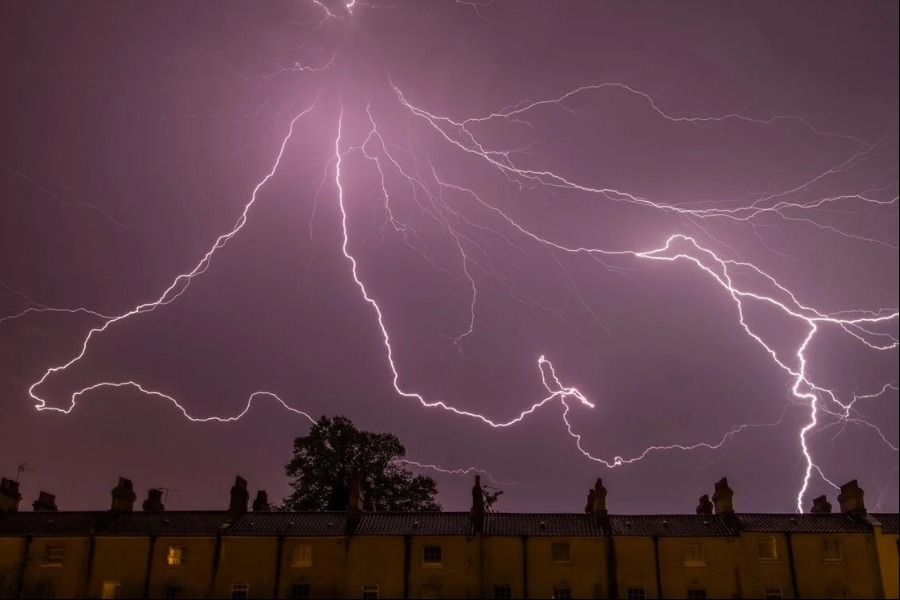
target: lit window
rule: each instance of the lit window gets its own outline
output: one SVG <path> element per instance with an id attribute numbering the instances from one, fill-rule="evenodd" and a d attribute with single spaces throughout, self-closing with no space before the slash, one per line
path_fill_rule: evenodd
<path id="1" fill-rule="evenodd" d="M 101 599 L 115 599 L 119 598 L 121 585 L 119 581 L 107 580 L 102 582 Z"/>
<path id="2" fill-rule="evenodd" d="M 439 584 L 426 584 L 422 586 L 421 591 L 420 597 L 424 599 L 437 599 L 442 598 L 442 586 Z"/>
<path id="3" fill-rule="evenodd" d="M 696 587 L 692 587 L 687 590 L 687 598 L 690 600 L 705 600 L 707 597 L 707 590 L 704 588 Z"/>
<path id="4" fill-rule="evenodd" d="M 294 567 L 311 567 L 313 562 L 313 548 L 309 545 L 298 545 L 293 550 L 291 566 Z"/>
<path id="5" fill-rule="evenodd" d="M 775 538 L 773 537 L 762 540 L 758 540 L 757 545 L 757 556 L 760 561 L 773 561 L 777 559 L 777 548 Z"/>
<path id="6" fill-rule="evenodd" d="M 840 540 L 823 540 L 822 547 L 823 560 L 837 562 L 842 560 L 842 549 Z"/>
<path id="7" fill-rule="evenodd" d="M 512 590 L 510 586 L 506 585 L 495 585 L 494 588 L 494 592 L 493 599 L 512 599 Z"/>
<path id="8" fill-rule="evenodd" d="M 552 562 L 570 562 L 570 544 L 567 542 L 552 542 Z"/>
<path id="9" fill-rule="evenodd" d="M 246 600 L 249 596 L 249 584 L 242 582 L 234 582 L 232 586 L 231 596 L 232 600 Z"/>
<path id="10" fill-rule="evenodd" d="M 293 583 L 291 591 L 291 599 L 298 600 L 307 599 L 311 597 L 311 588 L 310 584 L 306 583 Z"/>
<path id="11" fill-rule="evenodd" d="M 423 562 L 425 566 L 440 566 L 442 563 L 442 547 L 437 545 L 424 546 L 423 555 Z"/>
<path id="12" fill-rule="evenodd" d="M 48 546 L 45 550 L 43 561 L 43 565 L 53 567 L 62 566 L 65 552 L 65 548 L 61 546 Z"/>
<path id="13" fill-rule="evenodd" d="M 627 600 L 644 600 L 646 596 L 645 589 L 641 587 L 631 587 L 627 589 Z"/>
<path id="14" fill-rule="evenodd" d="M 553 587 L 553 594 L 552 598 L 559 600 L 569 600 L 572 599 L 571 588 L 565 586 L 563 587 Z"/>
<path id="15" fill-rule="evenodd" d="M 704 566 L 706 565 L 703 545 L 700 543 L 690 543 L 685 545 L 684 566 Z"/>
<path id="16" fill-rule="evenodd" d="M 183 591 L 181 587 L 176 585 L 167 585 L 165 589 L 165 598 L 168 600 L 174 600 L 179 599 L 183 597 Z"/>
<path id="17" fill-rule="evenodd" d="M 167 564 L 170 566 L 177 566 L 185 564 L 187 553 L 187 548 L 183 546 L 169 546 L 167 554 Z"/>
<path id="18" fill-rule="evenodd" d="M 379 585 L 362 585 L 362 599 L 375 599 L 379 598 Z"/>
<path id="19" fill-rule="evenodd" d="M 764 594 L 765 599 L 770 600 L 779 600 L 783 598 L 783 594 L 781 589 L 776 587 L 770 587 L 765 589 Z"/>

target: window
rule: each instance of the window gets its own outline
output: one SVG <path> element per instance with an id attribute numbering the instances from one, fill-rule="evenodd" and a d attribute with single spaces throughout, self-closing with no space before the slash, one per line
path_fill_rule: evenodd
<path id="1" fill-rule="evenodd" d="M 165 589 L 165 598 L 168 600 L 175 600 L 183 597 L 183 591 L 181 587 L 176 585 L 167 585 Z"/>
<path id="2" fill-rule="evenodd" d="M 424 547 L 423 554 L 423 564 L 426 566 L 440 566 L 442 563 L 442 547 L 438 545 L 429 545 Z"/>
<path id="3" fill-rule="evenodd" d="M 704 550 L 702 543 L 690 543 L 685 546 L 684 566 L 706 566 Z"/>
<path id="4" fill-rule="evenodd" d="M 773 537 L 762 540 L 758 540 L 757 545 L 757 556 L 759 561 L 772 561 L 777 560 L 777 548 L 775 538 Z"/>
<path id="5" fill-rule="evenodd" d="M 687 598 L 691 600 L 705 600 L 707 597 L 707 590 L 704 588 L 696 587 L 692 587 L 687 589 Z"/>
<path id="6" fill-rule="evenodd" d="M 249 584 L 242 582 L 236 582 L 232 584 L 232 589 L 231 596 L 232 600 L 246 600 L 249 596 Z"/>
<path id="7" fill-rule="evenodd" d="M 782 590 L 777 587 L 767 587 L 764 592 L 764 598 L 768 600 L 779 600 L 783 598 Z"/>
<path id="8" fill-rule="evenodd" d="M 362 599 L 375 599 L 379 598 L 379 585 L 362 585 Z"/>
<path id="9" fill-rule="evenodd" d="M 294 567 L 311 567 L 313 560 L 313 548 L 309 545 L 298 545 L 293 550 L 291 566 Z"/>
<path id="10" fill-rule="evenodd" d="M 37 597 L 45 599 L 52 599 L 56 597 L 56 590 L 55 586 L 53 582 L 44 580 L 40 582 L 37 587 Z"/>
<path id="11" fill-rule="evenodd" d="M 837 562 L 842 561 L 842 549 L 840 540 L 823 540 L 822 545 L 823 561 Z"/>
<path id="12" fill-rule="evenodd" d="M 61 546 L 47 546 L 44 553 L 43 564 L 45 566 L 53 567 L 62 566 L 65 552 L 65 548 Z"/>
<path id="13" fill-rule="evenodd" d="M 307 599 L 311 597 L 311 588 L 310 584 L 306 583 L 293 583 L 291 590 L 291 598 L 295 600 Z"/>
<path id="14" fill-rule="evenodd" d="M 571 588 L 565 586 L 561 587 L 553 587 L 553 594 L 552 598 L 559 600 L 568 600 L 572 599 Z"/>
<path id="15" fill-rule="evenodd" d="M 114 599 L 119 598 L 120 590 L 121 585 L 119 581 L 107 580 L 102 582 L 101 599 Z"/>
<path id="16" fill-rule="evenodd" d="M 426 584 L 422 586 L 420 596 L 424 599 L 435 599 L 442 598 L 442 586 L 439 584 Z"/>
<path id="17" fill-rule="evenodd" d="M 493 599 L 512 599 L 512 591 L 510 586 L 506 585 L 495 585 Z"/>
<path id="18" fill-rule="evenodd" d="M 167 564 L 170 566 L 178 566 L 186 563 L 187 548 L 183 546 L 169 546 L 167 554 Z"/>
<path id="19" fill-rule="evenodd" d="M 570 562 L 570 544 L 567 542 L 552 542 L 552 562 Z"/>
<path id="20" fill-rule="evenodd" d="M 627 590 L 627 600 L 644 600 L 646 596 L 645 589 L 641 587 L 629 587 Z"/>

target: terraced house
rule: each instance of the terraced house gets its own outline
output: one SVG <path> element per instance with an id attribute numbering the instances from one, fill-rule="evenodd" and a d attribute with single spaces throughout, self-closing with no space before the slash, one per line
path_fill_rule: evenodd
<path id="1" fill-rule="evenodd" d="M 346 512 L 271 513 L 263 491 L 249 510 L 247 482 L 239 477 L 233 487 L 228 511 L 165 511 L 160 490 L 150 490 L 142 511 L 133 511 L 136 498 L 131 481 L 123 478 L 113 490 L 110 510 L 101 512 L 58 512 L 53 495 L 41 493 L 32 512 L 19 512 L 19 483 L 3 478 L 0 497 L 0 596 L 11 597 L 154 598 L 867 598 L 898 598 L 898 515 L 868 514 L 856 480 L 841 486 L 839 513 L 833 513 L 824 497 L 816 499 L 810 514 L 750 514 L 734 512 L 732 491 L 725 478 L 716 483 L 713 497 L 702 496 L 695 514 L 614 516 L 606 511 L 606 490 L 598 479 L 582 514 L 518 514 L 485 512 L 477 477 L 470 512 L 376 513 L 364 511 L 361 493 L 352 494 Z"/>

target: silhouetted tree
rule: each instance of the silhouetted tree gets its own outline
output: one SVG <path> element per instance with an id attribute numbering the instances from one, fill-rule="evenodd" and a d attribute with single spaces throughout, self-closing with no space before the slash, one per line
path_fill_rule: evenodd
<path id="1" fill-rule="evenodd" d="M 349 491 L 354 477 L 358 480 L 369 508 L 380 511 L 437 511 L 441 509 L 435 498 L 437 493 L 436 484 L 432 478 L 415 474 L 399 465 L 398 461 L 405 457 L 405 448 L 394 434 L 359 431 L 347 417 L 337 416 L 330 418 L 323 416 L 313 425 L 308 434 L 295 439 L 292 459 L 285 467 L 293 492 L 285 500 L 283 510 L 305 511 L 314 510 L 346 510 L 349 502 Z"/>
<path id="2" fill-rule="evenodd" d="M 494 505 L 498 502 L 499 498 L 504 492 L 500 489 L 488 486 L 482 486 L 483 502 L 484 502 L 485 512 L 495 512 Z"/>

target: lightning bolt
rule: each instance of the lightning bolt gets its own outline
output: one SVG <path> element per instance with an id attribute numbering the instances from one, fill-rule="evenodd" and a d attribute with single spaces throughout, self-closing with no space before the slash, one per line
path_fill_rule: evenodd
<path id="1" fill-rule="evenodd" d="M 600 458 L 587 449 L 571 418 L 573 407 L 595 408 L 596 404 L 577 388 L 562 384 L 551 361 L 538 351 L 536 364 L 544 390 L 533 404 L 504 420 L 461 409 L 446 400 L 429 398 L 404 386 L 382 306 L 368 289 L 352 249 L 352 235 L 344 182 L 348 156 L 358 155 L 377 169 L 385 226 L 430 264 L 465 284 L 469 295 L 467 323 L 463 331 L 448 337 L 458 349 L 476 327 L 479 275 L 496 277 L 515 299 L 549 312 L 574 328 L 561 313 L 524 293 L 491 259 L 491 251 L 523 252 L 522 243 L 536 244 L 551 254 L 567 277 L 580 304 L 601 324 L 556 256 L 583 255 L 612 271 L 626 273 L 646 263 L 688 264 L 705 275 L 733 306 L 735 317 L 743 332 L 786 378 L 793 401 L 808 408 L 808 420 L 797 433 L 797 446 L 806 463 L 796 499 L 799 512 L 814 476 L 833 486 L 814 457 L 809 442 L 814 433 L 833 426 L 858 425 L 873 429 L 889 449 L 899 450 L 877 426 L 862 417 L 855 405 L 897 392 L 896 383 L 885 384 L 880 390 L 843 399 L 840 393 L 816 382 L 810 372 L 809 346 L 825 328 L 836 328 L 872 352 L 896 351 L 899 344 L 896 334 L 882 330 L 897 325 L 898 309 L 824 311 L 802 301 L 788 286 L 755 264 L 741 259 L 735 250 L 711 234 L 706 225 L 718 221 L 745 224 L 755 231 L 765 217 L 810 227 L 848 239 L 897 250 L 896 242 L 837 227 L 823 218 L 830 211 L 858 211 L 897 207 L 896 184 L 880 185 L 880 179 L 866 189 L 822 196 L 816 188 L 850 171 L 888 143 L 888 135 L 875 142 L 815 127 L 810 117 L 795 115 L 752 117 L 741 111 L 717 116 L 670 115 L 650 94 L 620 82 L 590 83 L 547 99 L 522 101 L 481 117 L 453 118 L 431 112 L 414 103 L 388 75 L 387 84 L 399 106 L 414 119 L 427 124 L 451 150 L 472 157 L 520 188 L 572 191 L 605 202 L 632 205 L 671 217 L 698 234 L 673 233 L 652 248 L 607 248 L 597 245 L 571 244 L 528 227 L 483 195 L 441 173 L 430 157 L 420 158 L 412 148 L 401 149 L 387 140 L 368 101 L 364 113 L 369 128 L 358 144 L 346 141 L 345 106 L 339 98 L 333 148 L 315 198 L 316 204 L 331 169 L 340 221 L 341 250 L 362 301 L 372 308 L 394 393 L 427 409 L 438 409 L 496 428 L 511 428 L 550 404 L 560 404 L 562 423 L 582 456 L 609 469 L 633 464 L 656 452 L 722 449 L 734 437 L 750 428 L 778 426 L 783 421 L 739 424 L 713 440 L 650 446 L 630 457 Z M 549 169 L 525 166 L 521 159 L 532 147 L 494 148 L 478 135 L 478 128 L 495 121 L 532 129 L 531 113 L 546 109 L 573 112 L 566 104 L 575 97 L 609 92 L 629 95 L 645 105 L 653 116 L 673 125 L 718 129 L 733 124 L 760 127 L 778 124 L 799 127 L 814 135 L 838 139 L 856 147 L 850 157 L 787 189 L 713 203 L 671 204 L 617 189 L 589 184 Z M 129 388 L 174 405 L 188 419 L 198 422 L 231 422 L 243 417 L 257 398 L 269 398 L 314 423 L 311 417 L 267 390 L 251 394 L 244 409 L 232 417 L 194 416 L 175 397 L 133 381 L 96 383 L 72 393 L 67 407 L 52 406 L 38 392 L 49 378 L 74 366 L 85 356 L 92 341 L 114 325 L 165 306 L 183 296 L 193 280 L 206 272 L 215 254 L 242 230 L 262 188 L 275 176 L 299 120 L 315 110 L 318 100 L 292 118 L 270 169 L 254 188 L 233 228 L 219 237 L 191 270 L 178 275 L 158 298 L 111 317 L 85 308 L 65 309 L 42 305 L 19 293 L 31 305 L 22 312 L 0 319 L 0 323 L 40 312 L 85 313 L 104 321 L 86 334 L 79 353 L 64 363 L 49 368 L 27 390 L 37 409 L 69 413 L 84 394 L 103 388 Z M 388 172 L 407 183 L 412 204 L 452 239 L 462 275 L 458 276 L 431 259 L 417 230 L 394 211 L 395 194 L 389 187 Z M 767 306 L 803 328 L 788 353 L 780 350 L 744 316 L 748 306 Z M 261 81 L 297 72 L 319 73 L 335 66 L 335 55 L 319 66 L 270 64 L 275 70 L 246 80 Z M 497 218 L 508 231 L 503 232 L 468 217 L 454 201 L 464 197 Z M 323 20 L 347 18 L 368 5 L 351 0 L 341 3 L 341 9 L 320 0 L 311 0 L 323 13 Z M 475 467 L 452 469 L 405 459 L 399 463 L 449 474 L 486 473 Z M 457 4 L 478 12 L 495 0 L 484 3 L 456 0 Z M 4 168 L 37 186 L 34 181 L 4 165 Z M 311 238 L 315 206 L 309 225 Z"/>

